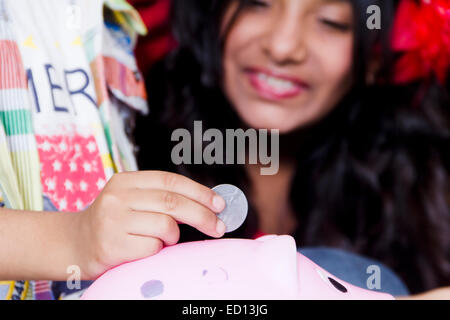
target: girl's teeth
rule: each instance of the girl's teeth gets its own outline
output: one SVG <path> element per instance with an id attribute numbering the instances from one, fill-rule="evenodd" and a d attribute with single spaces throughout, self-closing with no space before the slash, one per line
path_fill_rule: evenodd
<path id="1" fill-rule="evenodd" d="M 290 81 L 273 77 L 263 73 L 259 73 L 258 76 L 259 79 L 275 89 L 275 90 L 280 91 L 286 91 L 291 90 L 294 88 L 294 84 Z"/>

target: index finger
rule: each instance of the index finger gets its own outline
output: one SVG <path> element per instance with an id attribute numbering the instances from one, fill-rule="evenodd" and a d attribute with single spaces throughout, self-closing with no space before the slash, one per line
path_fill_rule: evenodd
<path id="1" fill-rule="evenodd" d="M 214 212 L 218 213 L 224 210 L 226 204 L 224 199 L 209 188 L 182 175 L 170 172 L 156 171 L 139 171 L 137 172 L 126 172 L 115 175 L 112 179 L 116 176 L 120 178 L 120 186 L 127 188 L 156 189 L 168 191 L 180 194 L 205 206 Z"/>

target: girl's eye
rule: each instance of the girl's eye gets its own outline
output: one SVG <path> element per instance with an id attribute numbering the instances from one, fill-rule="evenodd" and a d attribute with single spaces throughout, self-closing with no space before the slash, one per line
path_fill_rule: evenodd
<path id="1" fill-rule="evenodd" d="M 246 2 L 246 5 L 250 7 L 252 6 L 255 7 L 267 7 L 269 6 L 269 2 L 266 0 L 267 1 L 261 0 L 250 0 Z"/>
<path id="2" fill-rule="evenodd" d="M 343 23 L 328 19 L 324 18 L 319 18 L 320 22 L 324 24 L 326 26 L 338 31 L 342 31 L 343 32 L 348 31 L 351 29 L 351 25 L 349 24 Z"/>

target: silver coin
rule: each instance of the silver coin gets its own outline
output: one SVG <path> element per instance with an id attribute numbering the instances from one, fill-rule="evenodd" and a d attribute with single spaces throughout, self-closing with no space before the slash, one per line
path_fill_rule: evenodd
<path id="1" fill-rule="evenodd" d="M 248 203 L 244 193 L 240 189 L 233 185 L 224 184 L 216 186 L 212 189 L 225 200 L 226 204 L 225 208 L 222 212 L 218 214 L 218 218 L 223 221 L 226 226 L 226 233 L 232 232 L 236 230 L 243 224 L 246 219 L 248 212 Z"/>

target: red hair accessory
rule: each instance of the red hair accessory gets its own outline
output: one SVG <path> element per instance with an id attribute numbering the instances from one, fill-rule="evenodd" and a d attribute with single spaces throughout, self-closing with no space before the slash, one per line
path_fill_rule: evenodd
<path id="1" fill-rule="evenodd" d="M 395 51 L 405 52 L 397 63 L 393 79 L 395 83 L 402 84 L 418 79 L 427 77 L 431 74 L 434 73 L 440 82 L 445 83 L 450 65 L 450 0 L 420 0 L 420 2 L 412 0 L 402 0 L 398 9 L 393 32 L 392 46 Z"/>

